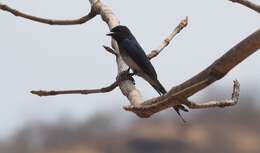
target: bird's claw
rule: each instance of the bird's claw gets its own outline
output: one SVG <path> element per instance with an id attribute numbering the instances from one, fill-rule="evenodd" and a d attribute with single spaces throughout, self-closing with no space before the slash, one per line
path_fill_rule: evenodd
<path id="1" fill-rule="evenodd" d="M 135 81 L 133 77 L 131 76 L 133 76 L 130 72 L 129 73 L 130 69 L 129 67 L 127 70 L 120 72 L 117 78 L 118 79 L 121 81 L 124 80 L 131 80 L 135 86 Z"/>

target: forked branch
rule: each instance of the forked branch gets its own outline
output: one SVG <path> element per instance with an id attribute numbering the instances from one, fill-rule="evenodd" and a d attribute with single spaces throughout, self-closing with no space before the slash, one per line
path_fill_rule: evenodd
<path id="1" fill-rule="evenodd" d="M 240 91 L 240 85 L 238 81 L 236 79 L 234 82 L 233 88 L 233 92 L 231 98 L 231 99 L 217 101 L 213 101 L 202 103 L 195 103 L 188 100 L 185 101 L 187 102 L 184 102 L 185 105 L 192 109 L 198 109 L 214 107 L 220 107 L 222 108 L 235 105 L 238 103 Z"/>
<path id="2" fill-rule="evenodd" d="M 144 117 L 148 117 L 155 113 L 170 107 L 181 104 L 184 104 L 188 97 L 189 97 L 208 86 L 218 80 L 222 78 L 233 68 L 249 56 L 255 52 L 260 48 L 260 28 L 258 30 L 246 38 L 232 48 L 226 53 L 207 68 L 201 72 L 190 79 L 181 84 L 177 86 L 172 88 L 168 93 L 162 96 L 151 99 L 143 102 L 141 106 L 135 107 L 136 106 L 125 107 L 126 110 L 135 112 L 139 116 Z"/>

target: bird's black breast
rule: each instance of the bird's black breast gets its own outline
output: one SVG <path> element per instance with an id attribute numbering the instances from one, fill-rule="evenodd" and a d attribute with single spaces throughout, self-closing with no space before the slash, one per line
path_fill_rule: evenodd
<path id="1" fill-rule="evenodd" d="M 157 79 L 157 75 L 155 70 L 153 66 L 142 48 L 136 40 L 137 39 L 133 38 L 128 39 L 128 38 L 123 40 L 118 43 L 120 51 L 122 55 L 123 56 L 127 56 L 140 68 L 134 68 L 130 65 L 127 63 L 132 69 L 136 70 L 140 69 L 144 72 L 138 72 L 140 73 L 144 73 L 155 79 Z"/>

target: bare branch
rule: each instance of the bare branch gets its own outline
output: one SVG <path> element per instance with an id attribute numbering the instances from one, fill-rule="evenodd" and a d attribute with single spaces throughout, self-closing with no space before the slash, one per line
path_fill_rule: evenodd
<path id="1" fill-rule="evenodd" d="M 247 7 L 259 13 L 260 13 L 260 5 L 258 5 L 250 1 L 246 0 L 229 0 L 232 2 L 238 3 Z"/>
<path id="2" fill-rule="evenodd" d="M 92 6 L 96 13 L 101 15 L 102 20 L 108 25 L 110 29 L 119 25 L 119 21 L 114 14 L 111 8 L 108 6 L 102 3 L 101 0 L 89 0 Z M 121 91 L 128 99 L 131 104 L 135 106 L 138 106 L 143 102 L 141 94 L 138 89 L 137 90 L 134 84 L 134 80 L 129 77 L 129 78 L 119 82 L 119 86 Z M 119 75 L 124 72 L 129 68 L 123 60 L 119 53 L 119 49 L 117 43 L 112 38 L 111 45 L 112 47 L 116 52 L 119 56 L 116 57 L 118 71 L 118 75 Z"/>
<path id="3" fill-rule="evenodd" d="M 35 91 L 31 91 L 31 93 L 39 96 L 53 96 L 57 95 L 72 94 L 87 94 L 102 93 L 106 93 L 111 91 L 117 87 L 119 82 L 120 81 L 116 81 L 110 85 L 109 86 L 98 89 L 93 89 L 77 90 L 59 90 L 57 91 L 53 90 L 49 91 L 43 90 Z"/>
<path id="4" fill-rule="evenodd" d="M 238 81 L 236 80 L 235 79 L 233 87 L 233 91 L 231 99 L 218 101 L 212 101 L 204 103 L 195 103 L 188 100 L 185 101 L 187 102 L 183 103 L 191 109 L 200 109 L 214 107 L 219 107 L 223 108 L 228 106 L 232 106 L 237 104 L 239 99 L 240 86 Z"/>
<path id="5" fill-rule="evenodd" d="M 163 49 L 168 46 L 173 38 L 184 28 L 188 25 L 188 17 L 186 17 L 186 18 L 182 20 L 179 24 L 174 30 L 168 37 L 164 39 L 163 43 L 156 49 L 151 51 L 152 52 L 147 55 L 149 59 L 151 59 L 155 57 L 162 52 Z"/>
<path id="6" fill-rule="evenodd" d="M 260 47 L 260 29 L 259 29 L 253 33 L 245 39 L 240 42 L 228 51 L 223 56 L 218 59 L 206 69 L 190 79 L 180 85 L 176 87 L 172 88 L 170 92 L 174 93 L 192 86 L 193 85 L 197 84 L 199 85 L 195 88 L 190 88 L 181 94 L 185 97 L 189 97 L 216 81 L 222 78 L 232 69 L 237 65 L 244 60 L 249 56 L 257 51 Z"/>
<path id="7" fill-rule="evenodd" d="M 64 20 L 48 19 L 34 16 L 24 13 L 12 8 L 7 5 L 0 3 L 0 8 L 1 10 L 9 12 L 16 16 L 17 16 L 28 19 L 33 21 L 42 23 L 52 25 L 72 25 L 81 24 L 85 23 L 96 16 L 96 12 L 92 9 L 91 9 L 90 13 L 78 19 L 68 20 Z"/>
<path id="8" fill-rule="evenodd" d="M 260 29 L 259 29 L 236 45 L 232 48 L 226 53 L 207 68 L 201 72 L 190 79 L 181 84 L 177 86 L 172 88 L 168 93 L 162 96 L 151 99 L 144 102 L 141 106 L 135 107 L 136 106 L 125 107 L 126 110 L 135 112 L 138 116 L 143 117 L 148 117 L 155 113 L 171 107 L 177 105 L 182 104 L 189 97 L 225 76 L 229 71 L 241 62 L 260 48 Z"/>
<path id="9" fill-rule="evenodd" d="M 110 85 L 109 86 L 97 89 L 90 89 L 72 90 L 56 90 L 58 91 L 53 90 L 47 91 L 45 90 L 31 91 L 31 93 L 40 96 L 53 96 L 57 95 L 72 94 L 88 94 L 101 93 L 105 93 L 109 92 L 113 90 L 118 86 L 119 86 L 119 83 L 125 80 L 130 80 L 134 81 L 132 77 L 132 76 L 129 75 L 128 71 L 125 71 L 121 73 L 116 77 L 116 81 Z"/>

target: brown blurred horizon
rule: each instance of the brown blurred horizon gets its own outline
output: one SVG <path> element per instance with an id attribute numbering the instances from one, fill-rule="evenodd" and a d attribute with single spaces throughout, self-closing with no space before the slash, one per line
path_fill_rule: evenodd
<path id="1" fill-rule="evenodd" d="M 176 152 L 180 153 L 197 152 L 217 153 L 217 152 L 240 153 L 248 152 L 253 153 L 259 153 L 260 149 L 260 110 L 256 105 L 257 101 L 249 94 L 243 96 L 238 105 L 227 108 L 215 108 L 204 110 L 198 110 L 194 111 L 193 115 L 187 118 L 189 123 L 183 124 L 172 110 L 157 114 L 151 118 L 147 119 L 140 119 L 136 117 L 125 119 L 119 115 L 107 112 L 98 113 L 88 120 L 78 121 L 68 116 L 64 116 L 55 122 L 32 121 L 25 125 L 11 137 L 0 143 L 0 147 L 1 153 L 84 153 L 114 153 L 118 152 L 123 153 L 167 153 Z M 223 95 L 224 91 L 212 90 L 205 94 L 205 97 L 215 97 L 219 95 Z"/>

